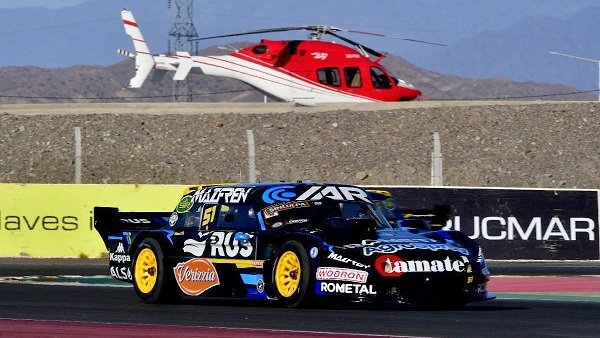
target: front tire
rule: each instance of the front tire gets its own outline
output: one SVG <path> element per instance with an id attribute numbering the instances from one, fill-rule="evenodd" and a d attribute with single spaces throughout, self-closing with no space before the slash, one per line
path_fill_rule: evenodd
<path id="1" fill-rule="evenodd" d="M 146 303 L 155 303 L 178 300 L 180 292 L 177 292 L 172 272 L 167 270 L 164 261 L 164 257 L 162 249 L 159 243 L 155 239 L 149 238 L 142 241 L 138 247 L 134 256 L 133 271 L 133 282 L 134 288 L 138 296 Z"/>
<path id="2" fill-rule="evenodd" d="M 303 246 L 299 243 L 295 241 L 289 241 L 282 246 L 277 255 L 273 268 L 272 281 L 275 294 L 280 302 L 287 307 L 298 307 L 307 303 L 309 296 L 308 289 L 310 278 L 310 265 L 307 253 Z"/>

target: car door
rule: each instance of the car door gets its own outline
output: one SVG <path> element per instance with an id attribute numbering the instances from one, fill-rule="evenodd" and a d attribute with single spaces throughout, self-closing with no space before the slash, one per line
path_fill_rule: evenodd
<path id="1" fill-rule="evenodd" d="M 210 248 L 207 257 L 213 258 L 234 259 L 245 259 L 252 260 L 256 259 L 256 232 L 258 228 L 258 221 L 254 210 L 250 204 L 239 204 L 223 204 L 216 206 L 216 209 L 205 213 L 206 218 L 211 217 L 208 227 Z"/>

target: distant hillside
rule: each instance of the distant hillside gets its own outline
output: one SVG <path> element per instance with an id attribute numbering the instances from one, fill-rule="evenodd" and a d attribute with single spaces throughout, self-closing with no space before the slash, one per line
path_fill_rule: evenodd
<path id="1" fill-rule="evenodd" d="M 147 81 L 141 89 L 132 90 L 125 88 L 134 73 L 133 61 L 128 60 L 108 67 L 94 66 L 79 66 L 57 69 L 49 69 L 34 67 L 8 67 L 0 68 L 0 103 L 49 103 L 72 102 L 172 102 L 173 87 L 172 72 L 158 82 Z M 596 93 L 559 95 L 578 92 L 575 88 L 561 85 L 540 84 L 529 82 L 515 82 L 504 79 L 492 79 L 476 80 L 450 76 L 421 69 L 398 57 L 388 56 L 383 63 L 391 73 L 421 89 L 424 95 L 423 99 L 434 100 L 504 99 L 513 100 L 574 100 L 591 101 L 596 100 Z M 190 74 L 194 102 L 258 102 L 263 100 L 264 95 L 240 81 L 197 74 Z M 215 51 L 209 49 L 203 53 Z"/>
<path id="2" fill-rule="evenodd" d="M 560 83 L 570 85 L 583 90 L 598 90 L 598 63 L 549 54 L 550 51 L 596 60 L 600 59 L 600 45 L 595 35 L 600 29 L 600 7 L 590 7 L 561 20 L 547 17 L 529 17 L 503 29 L 483 32 L 461 40 L 444 48 L 422 50 L 419 66 L 424 68 L 464 77 L 479 78 L 502 77 L 517 81 L 530 81 L 546 83 Z"/>

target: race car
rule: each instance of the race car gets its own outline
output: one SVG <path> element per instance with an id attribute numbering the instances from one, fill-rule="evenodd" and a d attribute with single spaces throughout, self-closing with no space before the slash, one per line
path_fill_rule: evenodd
<path id="1" fill-rule="evenodd" d="M 384 304 L 425 304 L 437 306 L 460 307 L 469 302 L 495 298 L 485 289 L 490 275 L 480 246 L 464 234 L 454 231 L 432 231 L 421 234 L 393 228 L 381 214 L 365 190 L 352 185 L 291 182 L 228 185 L 211 185 L 188 190 L 172 212 L 124 212 L 112 207 L 94 207 L 95 227 L 109 250 L 109 267 L 111 275 L 118 280 L 132 283 L 138 296 L 147 303 L 172 302 L 184 297 L 230 297 L 252 299 L 277 300 L 285 307 L 296 307 L 327 300 Z"/>

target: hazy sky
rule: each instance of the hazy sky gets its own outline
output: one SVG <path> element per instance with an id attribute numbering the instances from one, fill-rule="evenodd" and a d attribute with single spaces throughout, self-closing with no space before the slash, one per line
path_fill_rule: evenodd
<path id="1" fill-rule="evenodd" d="M 471 78 L 507 78 L 515 80 L 570 84 L 585 90 L 598 87 L 597 65 L 549 55 L 550 50 L 590 58 L 600 55 L 600 47 L 593 35 L 600 25 L 589 27 L 598 21 L 591 7 L 600 11 L 600 0 L 421 0 L 416 2 L 409 0 L 301 0 L 194 0 L 194 25 L 200 36 L 218 35 L 264 28 L 323 24 L 359 31 L 364 31 L 446 44 L 449 48 L 444 48 L 361 34 L 348 33 L 347 37 L 375 49 L 401 57 L 419 67 L 437 72 Z M 115 52 L 118 48 L 132 49 L 132 41 L 124 32 L 119 13 L 122 8 L 133 10 L 153 53 L 163 53 L 169 49 L 169 34 L 174 22 L 174 9 L 168 9 L 166 0 L 0 0 L 0 32 L 4 43 L 0 45 L 0 66 L 35 66 L 47 68 L 69 67 L 75 65 L 112 65 L 124 59 Z M 306 39 L 306 31 L 201 41 L 197 44 L 200 49 L 242 41 L 251 42 L 260 38 L 279 39 Z M 41 9 L 31 11 L 19 9 L 33 6 Z"/>
<path id="2" fill-rule="evenodd" d="M 0 0 L 0 8 L 6 8 L 29 7 L 36 6 L 40 7 L 44 7 L 52 9 L 75 5 L 86 1 L 88 0 Z"/>

